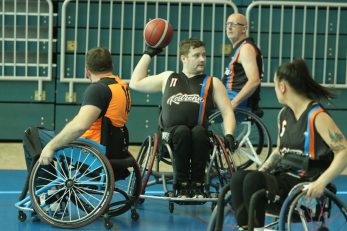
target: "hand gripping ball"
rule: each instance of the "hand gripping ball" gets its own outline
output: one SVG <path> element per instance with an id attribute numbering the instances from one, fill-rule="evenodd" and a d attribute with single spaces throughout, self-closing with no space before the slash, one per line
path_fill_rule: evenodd
<path id="1" fill-rule="evenodd" d="M 172 38 L 173 34 L 172 26 L 171 25 L 167 20 L 160 18 L 156 18 L 151 20 L 146 24 L 146 25 L 144 29 L 144 39 L 147 45 L 148 45 L 154 48 L 163 48 L 167 46 L 170 42 Z"/>

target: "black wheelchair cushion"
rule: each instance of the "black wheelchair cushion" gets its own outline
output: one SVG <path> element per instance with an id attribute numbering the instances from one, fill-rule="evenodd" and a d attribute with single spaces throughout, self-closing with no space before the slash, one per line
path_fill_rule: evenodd
<path id="1" fill-rule="evenodd" d="M 115 180 L 125 179 L 130 173 L 128 169 L 127 168 L 134 166 L 136 161 L 135 160 L 132 156 L 128 156 L 128 157 L 120 159 L 111 159 L 109 160 L 111 164 L 114 171 L 115 176 Z"/>

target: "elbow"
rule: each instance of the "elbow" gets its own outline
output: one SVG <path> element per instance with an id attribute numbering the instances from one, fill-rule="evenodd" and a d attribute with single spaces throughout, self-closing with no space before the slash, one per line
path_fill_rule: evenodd
<path id="1" fill-rule="evenodd" d="M 133 90 L 138 90 L 138 85 L 136 81 L 130 80 L 129 84 L 129 88 Z"/>
<path id="2" fill-rule="evenodd" d="M 261 84 L 261 79 L 260 78 L 256 78 L 253 82 L 254 86 L 257 87 Z"/>
<path id="3" fill-rule="evenodd" d="M 129 88 L 135 90 L 136 90 L 136 83 L 135 85 L 134 81 L 130 81 L 129 84 Z"/>
<path id="4" fill-rule="evenodd" d="M 130 89 L 134 89 L 135 87 L 133 82 L 131 80 L 129 83 L 129 87 Z"/>

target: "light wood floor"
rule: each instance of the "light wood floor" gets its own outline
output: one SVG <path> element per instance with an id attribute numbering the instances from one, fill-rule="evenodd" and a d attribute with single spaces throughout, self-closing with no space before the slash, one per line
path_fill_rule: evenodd
<path id="1" fill-rule="evenodd" d="M 0 143 L 0 171 L 1 169 L 12 170 L 25 170 L 26 166 L 24 156 L 24 152 L 21 143 Z M 131 153 L 135 154 L 138 152 L 139 148 L 138 146 L 132 146 L 129 148 Z"/>
<path id="2" fill-rule="evenodd" d="M 26 169 L 26 163 L 25 165 L 24 155 L 21 143 L 0 143 L 0 170 L 4 169 L 7 170 L 22 170 Z M 130 146 L 129 150 L 135 157 L 138 152 L 139 148 L 139 146 Z M 172 168 L 170 167 L 164 166 L 160 168 L 164 170 L 162 171 L 170 171 L 168 170 Z M 347 175 L 347 167 L 342 174 L 343 175 Z"/>

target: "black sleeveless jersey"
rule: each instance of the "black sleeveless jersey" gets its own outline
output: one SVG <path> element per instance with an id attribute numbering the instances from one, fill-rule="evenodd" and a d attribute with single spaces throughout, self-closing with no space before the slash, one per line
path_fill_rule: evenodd
<path id="1" fill-rule="evenodd" d="M 237 61 L 240 54 L 240 50 L 241 46 L 247 43 L 251 44 L 255 49 L 257 53 L 256 59 L 260 78 L 262 78 L 263 74 L 263 61 L 261 52 L 256 45 L 252 38 L 246 38 L 238 43 L 236 47 L 232 49 L 231 54 L 231 59 L 227 67 L 226 68 L 224 75 L 222 79 L 223 84 L 226 86 L 227 90 L 240 91 L 246 83 L 248 79 L 243 68 L 242 64 L 238 63 Z"/>
<path id="2" fill-rule="evenodd" d="M 190 127 L 193 127 L 200 124 L 206 128 L 208 125 L 208 117 L 211 113 L 213 109 L 213 83 L 212 78 L 205 75 L 199 75 L 189 78 L 183 73 L 174 73 L 168 78 L 162 100 L 161 125 L 164 129 L 179 125 L 186 125 Z"/>
<path id="3" fill-rule="evenodd" d="M 281 111 L 279 118 L 280 128 L 279 134 L 280 144 L 280 152 L 283 156 L 283 162 L 286 162 L 286 159 L 291 161 L 297 162 L 298 165 L 307 165 L 305 166 L 295 166 L 307 172 L 298 172 L 298 175 L 306 175 L 310 171 L 314 171 L 318 169 L 322 171 L 328 167 L 332 161 L 333 155 L 332 151 L 324 141 L 315 128 L 314 122 L 316 115 L 324 110 L 322 106 L 315 102 L 311 102 L 307 107 L 298 120 L 296 120 L 294 113 L 289 107 L 284 107 Z"/>

